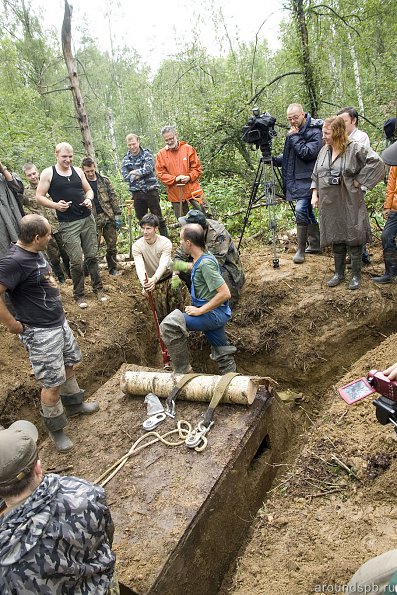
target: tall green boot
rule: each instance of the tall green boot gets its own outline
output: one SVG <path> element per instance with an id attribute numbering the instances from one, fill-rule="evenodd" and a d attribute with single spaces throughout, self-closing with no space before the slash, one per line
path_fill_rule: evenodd
<path id="1" fill-rule="evenodd" d="M 352 276 L 351 280 L 349 284 L 349 289 L 354 290 L 359 288 L 361 283 L 362 254 L 362 246 L 361 245 L 357 246 L 350 246 L 351 262 Z"/>
<path id="2" fill-rule="evenodd" d="M 63 430 L 67 424 L 67 419 L 62 404 L 61 399 L 54 405 L 48 405 L 42 404 L 42 412 L 44 424 L 50 437 L 52 438 L 56 448 L 59 452 L 67 452 L 73 448 L 73 442 L 64 434 Z"/>
<path id="3" fill-rule="evenodd" d="M 308 246 L 305 251 L 305 253 L 314 254 L 319 254 L 323 252 L 320 246 L 320 232 L 318 223 L 312 223 L 308 225 L 307 239 L 308 241 Z"/>
<path id="4" fill-rule="evenodd" d="M 297 224 L 297 237 L 298 249 L 293 258 L 293 262 L 296 264 L 302 264 L 305 260 L 305 252 L 307 240 L 308 232 L 308 225 Z"/>
<path id="5" fill-rule="evenodd" d="M 344 280 L 346 263 L 346 244 L 334 244 L 333 246 L 335 269 L 335 273 L 331 279 L 327 283 L 329 287 L 334 287 L 340 284 Z"/>

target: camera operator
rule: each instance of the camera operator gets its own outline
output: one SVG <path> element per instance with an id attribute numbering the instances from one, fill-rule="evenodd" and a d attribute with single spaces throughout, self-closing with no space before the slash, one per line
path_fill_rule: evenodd
<path id="1" fill-rule="evenodd" d="M 380 157 L 373 151 L 354 141 L 349 141 L 344 119 L 340 116 L 333 116 L 326 119 L 323 126 L 323 136 L 325 143 L 318 156 L 312 175 L 313 182 L 312 186 L 313 190 L 312 203 L 313 207 L 319 206 L 319 215 L 322 247 L 332 245 L 335 263 L 335 273 L 328 283 L 328 287 L 335 287 L 343 281 L 345 273 L 347 246 L 349 246 L 351 255 L 352 273 L 349 289 L 354 290 L 359 288 L 361 279 L 362 245 L 371 240 L 371 231 L 362 189 L 362 185 L 370 189 L 384 178 L 384 164 Z"/>
<path id="2" fill-rule="evenodd" d="M 309 114 L 304 112 L 301 104 L 293 103 L 287 108 L 287 118 L 291 126 L 285 141 L 283 154 L 273 159 L 274 166 L 282 167 L 283 187 L 286 201 L 296 201 L 295 213 L 297 228 L 298 249 L 293 259 L 293 263 L 300 264 L 305 261 L 305 253 L 321 253 L 319 227 L 311 205 L 311 176 L 317 156 L 322 146 L 322 120 L 313 119 Z M 308 248 L 306 249 L 307 242 L 309 242 Z"/>

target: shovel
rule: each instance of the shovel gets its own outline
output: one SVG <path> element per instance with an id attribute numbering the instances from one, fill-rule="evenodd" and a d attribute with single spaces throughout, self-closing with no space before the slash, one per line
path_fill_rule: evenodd
<path id="1" fill-rule="evenodd" d="M 175 185 L 178 187 L 179 191 L 179 217 L 182 217 L 183 215 L 183 210 L 182 206 L 183 202 L 183 188 L 185 185 L 186 184 L 178 183 Z"/>
<path id="2" fill-rule="evenodd" d="M 170 360 L 171 362 L 170 356 L 164 343 L 161 337 L 158 318 L 153 299 L 152 293 L 151 291 L 147 291 L 148 300 L 153 316 L 156 328 L 160 346 L 162 353 L 162 357 L 165 370 L 171 370 Z M 148 277 L 145 272 L 145 281 L 148 282 Z"/>
<path id="3" fill-rule="evenodd" d="M 127 223 L 128 227 L 129 247 L 129 254 L 128 261 L 133 261 L 132 252 L 132 210 L 133 202 L 131 201 L 125 201 L 125 205 L 127 209 Z"/>

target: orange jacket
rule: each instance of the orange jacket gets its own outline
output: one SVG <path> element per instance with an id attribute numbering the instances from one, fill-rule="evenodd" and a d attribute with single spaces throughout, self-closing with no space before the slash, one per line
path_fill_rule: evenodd
<path id="1" fill-rule="evenodd" d="M 174 150 L 165 148 L 161 149 L 156 156 L 156 174 L 160 181 L 167 187 L 168 197 L 169 201 L 174 202 L 179 202 L 180 198 L 180 189 L 182 189 L 182 197 L 184 202 L 192 198 L 199 198 L 203 193 L 198 180 L 202 173 L 202 168 L 200 160 L 194 148 L 183 141 L 179 141 L 178 148 Z M 180 175 L 190 175 L 190 180 L 184 187 L 178 187 L 175 182 L 175 178 Z"/>
<path id="2" fill-rule="evenodd" d="M 397 212 L 397 166 L 391 166 L 388 181 L 384 206 L 384 209 L 390 209 Z"/>

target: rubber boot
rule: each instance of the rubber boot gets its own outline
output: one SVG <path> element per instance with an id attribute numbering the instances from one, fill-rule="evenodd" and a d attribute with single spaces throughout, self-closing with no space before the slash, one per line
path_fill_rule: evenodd
<path id="1" fill-rule="evenodd" d="M 351 280 L 349 284 L 349 289 L 354 290 L 359 288 L 361 283 L 362 254 L 362 246 L 361 245 L 357 246 L 350 246 L 352 276 Z"/>
<path id="2" fill-rule="evenodd" d="M 52 262 L 51 265 L 54 273 L 60 283 L 64 283 L 65 281 L 65 277 L 64 272 L 60 264 L 61 263 L 56 263 Z"/>
<path id="3" fill-rule="evenodd" d="M 308 246 L 305 251 L 305 253 L 314 254 L 319 254 L 323 252 L 320 246 L 320 232 L 318 223 L 312 223 L 308 225 L 307 238 L 308 242 Z"/>
<path id="4" fill-rule="evenodd" d="M 333 249 L 334 253 L 335 273 L 333 277 L 328 281 L 327 285 L 330 287 L 334 287 L 340 284 L 344 279 L 346 263 L 346 244 L 334 244 Z"/>
<path id="5" fill-rule="evenodd" d="M 305 250 L 307 241 L 308 233 L 308 225 L 297 224 L 297 237 L 298 249 L 293 258 L 293 262 L 296 264 L 302 264 L 305 260 Z"/>
<path id="6" fill-rule="evenodd" d="M 372 281 L 379 284 L 387 284 L 392 283 L 395 279 L 397 275 L 397 269 L 396 254 L 388 252 L 384 252 L 385 272 L 382 276 L 373 277 Z"/>
<path id="7" fill-rule="evenodd" d="M 179 374 L 185 374 L 192 371 L 187 341 L 188 333 L 184 316 L 180 310 L 176 309 L 166 316 L 160 325 L 160 331 L 161 337 L 168 350 L 173 368 L 174 373 Z"/>
<path id="8" fill-rule="evenodd" d="M 81 414 L 92 414 L 98 411 L 100 406 L 95 402 L 87 403 L 83 402 L 85 391 L 79 388 L 75 375 L 73 375 L 65 381 L 66 382 L 60 386 L 60 393 L 61 399 L 68 417 L 72 417 Z"/>
<path id="9" fill-rule="evenodd" d="M 224 346 L 211 346 L 211 353 L 210 358 L 218 364 L 219 368 L 220 374 L 223 375 L 229 372 L 236 372 L 236 363 L 233 355 L 237 350 L 236 346 L 230 345 Z"/>
<path id="10" fill-rule="evenodd" d="M 64 434 L 63 429 L 67 424 L 67 419 L 60 399 L 55 405 L 51 406 L 42 404 L 42 412 L 44 424 L 50 437 L 53 441 L 57 450 L 60 452 L 67 452 L 73 448 L 73 442 Z"/>

